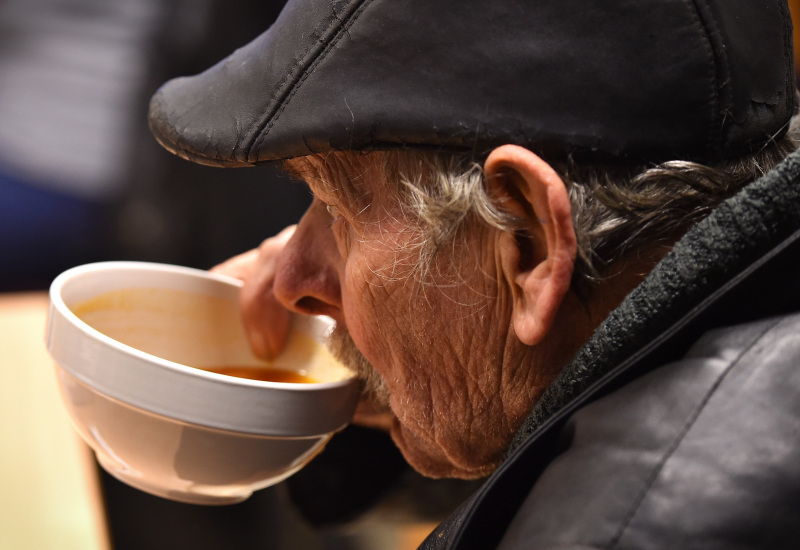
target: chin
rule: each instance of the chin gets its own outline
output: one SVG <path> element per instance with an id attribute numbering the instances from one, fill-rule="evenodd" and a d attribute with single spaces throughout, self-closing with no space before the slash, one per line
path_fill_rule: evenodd
<path id="1" fill-rule="evenodd" d="M 454 478 L 468 480 L 473 480 L 486 477 L 492 473 L 500 463 L 500 459 L 491 462 L 483 461 L 460 461 L 456 462 L 446 455 L 442 448 L 412 434 L 403 428 L 399 421 L 395 418 L 390 432 L 393 440 L 411 467 L 419 473 L 429 478 Z"/>

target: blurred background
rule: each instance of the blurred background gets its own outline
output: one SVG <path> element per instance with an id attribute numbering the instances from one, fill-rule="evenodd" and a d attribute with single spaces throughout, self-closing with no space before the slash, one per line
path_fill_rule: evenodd
<path id="1" fill-rule="evenodd" d="M 259 34 L 275 19 L 284 2 L 277 0 L 0 0 L 0 370 L 5 378 L 0 390 L 0 547 L 18 549 L 143 550 L 176 549 L 409 549 L 415 546 L 476 484 L 454 481 L 429 481 L 408 470 L 385 435 L 351 428 L 335 438 L 324 454 L 288 482 L 259 492 L 242 504 L 217 509 L 164 501 L 127 487 L 100 471 L 63 419 L 42 337 L 47 304 L 45 291 L 56 274 L 72 266 L 97 260 L 144 260 L 207 268 L 253 246 L 299 218 L 311 198 L 306 189 L 267 167 L 229 170 L 200 167 L 174 157 L 157 146 L 146 125 L 147 103 L 157 86 L 172 77 L 200 72 Z M 789 0 L 794 14 L 799 14 L 800 0 Z"/>
<path id="2" fill-rule="evenodd" d="M 267 29 L 282 7 L 282 0 L 0 0 L 0 368 L 4 375 L 0 399 L 0 547 L 32 550 L 113 548 L 119 550 L 267 548 L 310 549 L 412 548 L 473 486 L 459 482 L 429 482 L 408 470 L 384 434 L 349 428 L 298 479 L 259 492 L 243 504 L 218 508 L 173 503 L 129 488 L 101 471 L 64 421 L 43 340 L 47 301 L 45 292 L 54 277 L 67 268 L 92 261 L 136 259 L 205 268 L 252 247 L 300 218 L 311 198 L 304 186 L 286 180 L 272 167 L 231 170 L 202 167 L 180 160 L 159 147 L 147 129 L 147 105 L 156 88 L 171 77 L 199 73 Z"/>
<path id="3" fill-rule="evenodd" d="M 251 247 L 299 217 L 309 198 L 302 186 L 275 181 L 278 177 L 272 169 L 228 170 L 202 168 L 178 159 L 160 149 L 148 131 L 146 117 L 149 98 L 159 85 L 171 77 L 200 72 L 269 27 L 282 5 L 281 1 L 221 0 L 1 0 L 0 5 L 0 257 L 0 287 L 11 290 L 45 288 L 56 274 L 73 265 L 107 258 L 161 261 L 206 268 L 237 252 Z"/>

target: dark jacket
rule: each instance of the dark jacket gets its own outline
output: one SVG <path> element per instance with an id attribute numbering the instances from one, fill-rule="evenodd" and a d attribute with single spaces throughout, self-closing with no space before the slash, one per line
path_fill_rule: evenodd
<path id="1" fill-rule="evenodd" d="M 800 548 L 800 260 L 800 153 L 794 154 L 772 172 L 717 208 L 709 217 L 693 227 L 639 287 L 606 320 L 534 408 L 517 437 L 507 459 L 485 484 L 424 541 L 422 549 L 586 549 L 593 548 L 756 549 Z"/>

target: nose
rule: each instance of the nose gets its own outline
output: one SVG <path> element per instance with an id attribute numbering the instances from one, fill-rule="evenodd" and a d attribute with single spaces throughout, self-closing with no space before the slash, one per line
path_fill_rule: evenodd
<path id="1" fill-rule="evenodd" d="M 343 262 L 330 229 L 330 216 L 323 203 L 315 199 L 298 224 L 297 228 L 278 259 L 274 285 L 274 294 L 284 307 L 296 312 L 313 315 L 326 315 L 341 322 L 341 296 L 339 276 L 339 270 Z"/>

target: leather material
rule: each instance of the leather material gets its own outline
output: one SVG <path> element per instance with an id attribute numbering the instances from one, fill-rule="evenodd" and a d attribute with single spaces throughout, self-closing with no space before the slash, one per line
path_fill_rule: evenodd
<path id="1" fill-rule="evenodd" d="M 562 443 L 569 449 L 554 460 L 538 481 L 497 548 L 612 548 L 641 550 L 651 548 L 709 549 L 796 548 L 800 533 L 796 515 L 800 508 L 800 399 L 800 314 L 711 332 L 703 337 L 683 360 L 665 366 L 579 411 L 565 426 Z"/>
<path id="2" fill-rule="evenodd" d="M 800 309 L 796 280 L 800 238 L 798 231 L 728 289 L 676 323 L 679 327 L 612 373 L 551 419 L 512 454 L 479 491 L 443 522 L 419 548 L 426 550 L 505 549 L 671 548 L 690 549 L 795 549 L 800 536 L 796 518 L 800 505 L 800 356 L 800 313 L 763 317 Z M 757 320 L 707 331 L 726 319 L 737 324 L 747 317 Z M 756 312 L 741 306 L 758 295 Z"/>
<path id="3" fill-rule="evenodd" d="M 565 0 L 482 2 L 475 0 L 290 0 L 275 24 L 261 36 L 201 75 L 168 81 L 151 99 L 150 124 L 155 137 L 170 151 L 196 162 L 221 166 L 243 166 L 333 150 L 387 149 L 408 146 L 471 150 L 480 154 L 497 145 L 508 142 L 549 151 L 619 156 L 629 160 L 679 158 L 710 160 L 741 155 L 783 131 L 795 107 L 790 18 L 784 0 L 651 0 L 646 2 Z"/>

